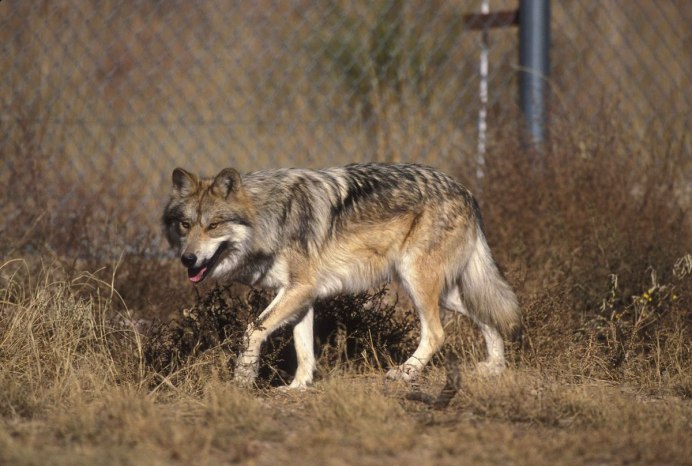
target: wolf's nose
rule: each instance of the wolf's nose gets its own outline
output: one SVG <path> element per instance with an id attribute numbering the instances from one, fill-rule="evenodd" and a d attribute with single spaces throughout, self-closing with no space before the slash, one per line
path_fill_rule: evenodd
<path id="1" fill-rule="evenodd" d="M 187 254 L 182 255 L 181 260 L 184 266 L 188 268 L 194 266 L 197 261 L 197 258 L 195 254 L 191 253 L 187 253 Z"/>

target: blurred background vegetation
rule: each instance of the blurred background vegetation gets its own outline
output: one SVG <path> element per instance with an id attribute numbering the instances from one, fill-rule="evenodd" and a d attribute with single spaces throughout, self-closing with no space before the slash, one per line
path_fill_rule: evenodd
<path id="1" fill-rule="evenodd" d="M 160 208 L 168 188 L 171 169 L 179 164 L 208 174 L 230 165 L 245 171 L 280 166 L 317 167 L 369 160 L 419 162 L 462 173 L 473 174 L 476 148 L 481 33 L 465 27 L 464 15 L 479 11 L 480 1 L 258 1 L 253 3 L 216 1 L 117 1 L 89 2 L 9 0 L 0 4 L 0 67 L 4 70 L 0 85 L 0 194 L 4 234 L 20 225 L 49 222 L 55 230 L 66 230 L 79 209 L 90 209 L 102 224 L 115 215 L 123 215 L 127 235 L 144 235 L 159 221 L 151 212 Z M 588 149 L 590 142 L 582 132 L 599 128 L 598 116 L 606 110 L 613 126 L 640 151 L 631 156 L 646 160 L 648 144 L 678 143 L 689 153 L 690 80 L 692 58 L 689 52 L 691 7 L 686 1 L 561 1 L 552 3 L 550 96 L 552 118 Z M 515 26 L 490 31 L 489 116 L 489 152 L 497 154 L 497 145 L 517 136 L 511 132 L 519 120 L 517 105 L 518 33 Z M 492 10 L 516 10 L 518 1 L 491 1 Z M 14 237 L 0 246 L 2 252 L 17 245 Z M 146 248 L 160 251 L 160 241 L 153 240 Z M 689 186 L 677 192 L 689 202 Z"/>

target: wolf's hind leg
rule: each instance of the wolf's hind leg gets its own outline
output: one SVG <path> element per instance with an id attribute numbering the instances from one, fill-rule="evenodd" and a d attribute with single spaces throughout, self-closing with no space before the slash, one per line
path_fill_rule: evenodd
<path id="1" fill-rule="evenodd" d="M 313 344 L 314 340 L 313 328 L 314 316 L 314 311 L 311 305 L 304 316 L 295 326 L 293 330 L 293 335 L 298 367 L 293 380 L 287 388 L 294 389 L 304 388 L 312 382 L 315 368 L 315 356 Z"/>
<path id="2" fill-rule="evenodd" d="M 504 352 L 504 341 L 499 331 L 491 325 L 482 322 L 471 313 L 464 305 L 460 293 L 459 288 L 455 286 L 444 295 L 441 304 L 443 307 L 460 313 L 471 318 L 479 327 L 484 338 L 487 352 L 487 360 L 478 363 L 477 368 L 478 372 L 483 375 L 499 375 L 506 367 Z"/>
<path id="3" fill-rule="evenodd" d="M 413 301 L 419 316 L 421 327 L 421 337 L 419 345 L 413 355 L 403 364 L 388 371 L 387 378 L 392 379 L 409 381 L 414 379 L 442 345 L 444 341 L 444 331 L 440 319 L 439 304 L 440 284 L 438 279 L 433 275 L 425 275 L 424 271 L 417 272 L 410 269 L 400 274 L 402 283 L 407 290 Z"/>
<path id="4" fill-rule="evenodd" d="M 477 370 L 480 375 L 487 376 L 493 376 L 501 374 L 505 370 L 506 366 L 504 351 L 504 341 L 499 331 L 495 328 L 487 324 L 477 322 L 485 339 L 488 356 L 486 360 L 478 363 Z"/>

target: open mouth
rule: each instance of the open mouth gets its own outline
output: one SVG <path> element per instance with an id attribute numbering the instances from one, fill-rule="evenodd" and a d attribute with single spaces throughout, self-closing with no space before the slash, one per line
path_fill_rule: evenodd
<path id="1" fill-rule="evenodd" d="M 188 277 L 191 282 L 195 283 L 199 283 L 206 278 L 216 265 L 224 252 L 228 247 L 228 242 L 221 243 L 212 257 L 205 261 L 199 267 L 188 267 Z"/>

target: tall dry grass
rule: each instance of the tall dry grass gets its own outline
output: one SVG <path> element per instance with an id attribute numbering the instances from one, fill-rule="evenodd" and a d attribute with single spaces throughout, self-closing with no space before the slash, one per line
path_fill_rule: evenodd
<path id="1" fill-rule="evenodd" d="M 55 261 L 44 265 L 33 256 L 5 262 L 0 269 L 0 462 L 14 464 L 55 463 L 59 464 L 151 462 L 155 464 L 288 461 L 297 454 L 317 465 L 336 461 L 411 464 L 426 462 L 454 464 L 463 453 L 472 462 L 534 464 L 606 462 L 677 463 L 689 457 L 690 399 L 692 392 L 692 355 L 689 313 L 692 291 L 689 204 L 683 192 L 689 162 L 684 153 L 685 141 L 672 137 L 668 145 L 634 141 L 610 124 L 616 119 L 604 112 L 602 125 L 595 127 L 555 120 L 550 141 L 539 151 L 527 150 L 511 132 L 498 137 L 488 157 L 488 174 L 479 195 L 489 240 L 498 260 L 520 296 L 526 332 L 523 346 L 507 346 L 512 368 L 504 378 L 478 380 L 472 364 L 485 356 L 482 340 L 469 323 L 455 316 L 447 321 L 447 350 L 457 354 L 461 362 L 461 390 L 445 410 L 436 410 L 406 399 L 412 387 L 382 382 L 383 369 L 412 350 L 418 334 L 406 303 L 389 292 L 323 302 L 319 314 L 335 325 L 318 328 L 319 372 L 315 389 L 302 393 L 238 390 L 231 383 L 232 362 L 245 326 L 238 317 L 253 318 L 269 297 L 235 290 L 184 289 L 182 273 L 174 260 L 146 259 L 146 254 L 123 254 L 120 261 L 75 260 L 55 254 Z M 290 332 L 285 332 L 267 346 L 263 378 L 266 386 L 291 377 Z M 102 247 L 98 238 L 108 238 L 111 225 L 80 211 L 95 233 L 82 247 Z M 422 391 L 437 392 L 445 375 L 437 360 L 418 384 Z M 151 327 L 152 318 L 175 322 Z"/>
<path id="2" fill-rule="evenodd" d="M 45 265 L 42 272 L 35 276 L 25 276 L 26 266 L 22 261 L 12 261 L 2 265 L 0 272 L 2 279 L 2 307 L 0 313 L 0 346 L 2 350 L 2 364 L 0 370 L 0 412 L 6 416 L 32 417 L 43 414 L 56 406 L 67 405 L 96 397 L 102 392 L 122 383 L 138 385 L 143 377 L 141 335 L 132 328 L 131 316 L 113 311 L 115 301 L 121 299 L 111 284 L 85 272 L 68 278 L 57 267 Z"/>

